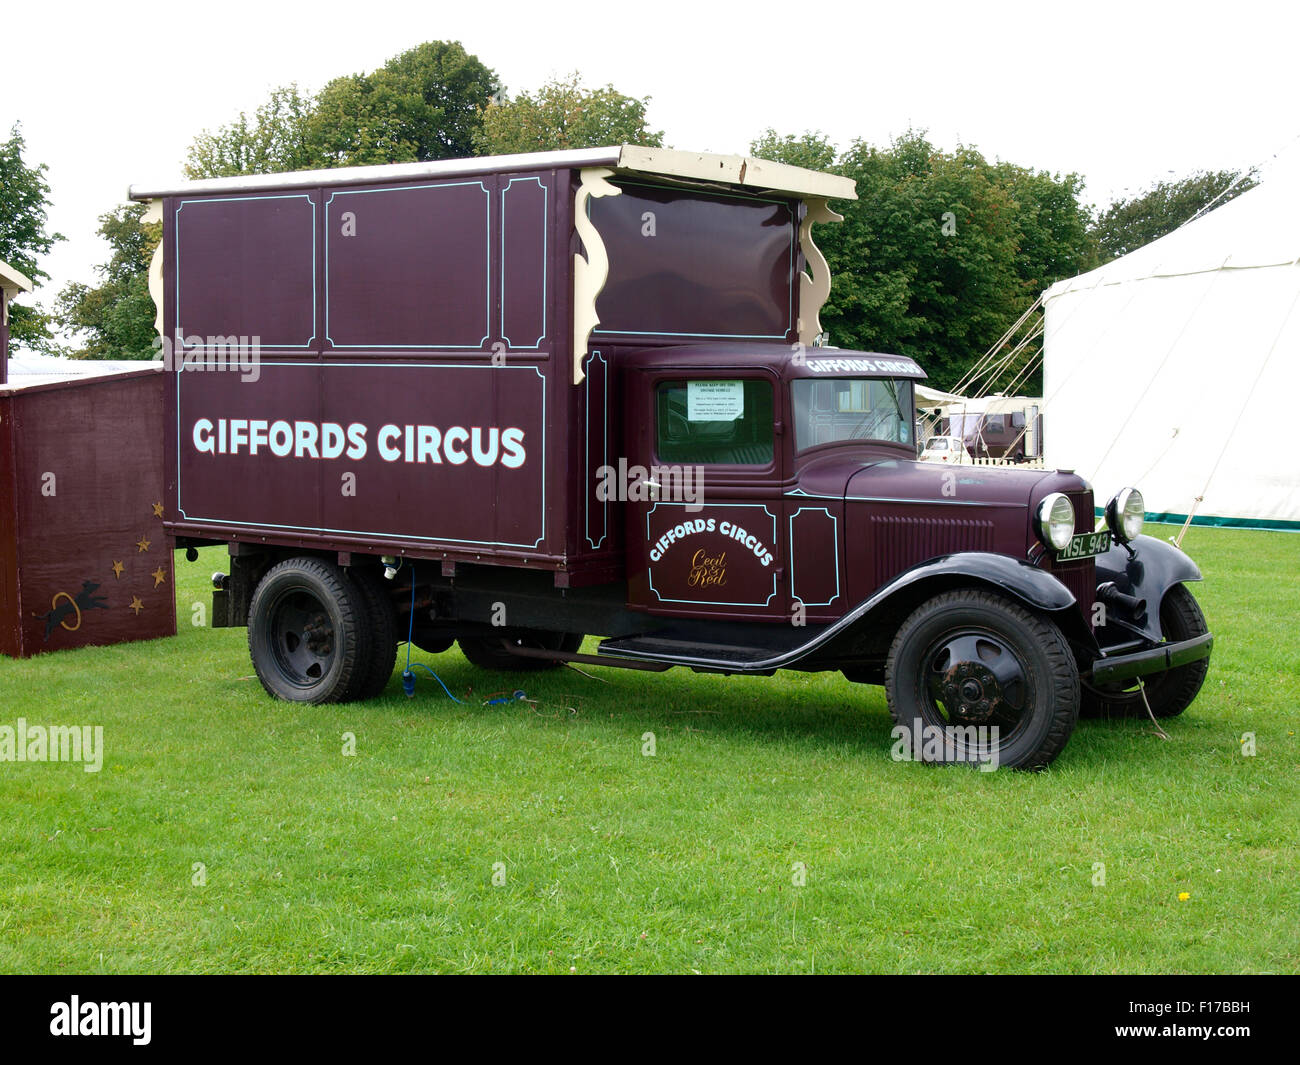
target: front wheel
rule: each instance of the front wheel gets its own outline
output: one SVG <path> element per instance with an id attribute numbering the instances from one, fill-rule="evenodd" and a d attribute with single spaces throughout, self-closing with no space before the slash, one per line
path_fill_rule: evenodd
<path id="1" fill-rule="evenodd" d="M 1170 718 L 1181 714 L 1195 699 L 1201 688 L 1208 670 L 1209 658 L 1203 658 L 1171 670 L 1146 676 L 1141 687 L 1136 680 L 1109 686 L 1094 686 L 1085 682 L 1082 689 L 1081 717 L 1090 718 L 1124 718 L 1145 717 L 1147 702 L 1156 718 Z M 1204 635 L 1209 629 L 1193 594 L 1183 584 L 1177 584 L 1167 591 L 1160 605 L 1161 630 L 1168 642 L 1178 642 Z"/>
<path id="2" fill-rule="evenodd" d="M 903 735 L 896 728 L 899 756 L 931 762 L 953 762 L 1038 770 L 1050 763 L 1064 749 L 1078 717 L 1080 687 L 1077 664 L 1057 625 L 996 594 L 970 588 L 941 594 L 924 603 L 903 623 L 893 641 L 886 664 L 886 693 L 891 714 Z"/>

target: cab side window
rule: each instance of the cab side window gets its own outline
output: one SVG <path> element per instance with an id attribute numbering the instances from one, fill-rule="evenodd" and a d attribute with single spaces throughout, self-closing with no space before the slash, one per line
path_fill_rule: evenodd
<path id="1" fill-rule="evenodd" d="M 707 465 L 735 465 L 766 466 L 772 464 L 774 453 L 774 392 L 772 383 L 764 379 L 740 379 L 722 380 L 710 378 L 661 382 L 656 389 L 656 455 L 661 462 Z"/>

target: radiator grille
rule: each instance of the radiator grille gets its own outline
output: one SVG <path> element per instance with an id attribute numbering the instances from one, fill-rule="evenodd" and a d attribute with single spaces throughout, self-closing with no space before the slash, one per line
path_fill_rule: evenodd
<path id="1" fill-rule="evenodd" d="M 1095 574 L 1095 562 L 1092 558 L 1080 561 L 1051 565 L 1051 571 L 1073 594 L 1086 621 L 1090 624 L 1095 598 L 1096 581 Z"/>

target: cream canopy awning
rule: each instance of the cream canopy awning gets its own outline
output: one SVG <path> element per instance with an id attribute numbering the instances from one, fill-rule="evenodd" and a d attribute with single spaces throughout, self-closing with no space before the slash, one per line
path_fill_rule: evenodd
<path id="1" fill-rule="evenodd" d="M 0 286 L 6 300 L 14 297 L 20 292 L 31 292 L 34 284 L 23 274 L 15 268 L 0 260 Z"/>
<path id="2" fill-rule="evenodd" d="M 139 201 L 177 195 L 247 192 L 268 188 L 337 185 L 525 170 L 605 167 L 617 174 L 646 174 L 687 182 L 705 181 L 828 199 L 857 199 L 853 179 L 758 158 L 626 145 L 606 147 L 422 162 L 227 177 L 183 182 L 146 183 L 130 186 L 128 198 Z"/>
<path id="3" fill-rule="evenodd" d="M 5 262 L 0 261 L 0 322 L 8 321 L 8 301 L 20 293 L 33 291 L 33 284 L 25 275 Z"/>
<path id="4" fill-rule="evenodd" d="M 915 402 L 917 407 L 936 407 L 965 406 L 972 401 L 967 397 L 950 393 L 918 384 L 914 386 Z"/>

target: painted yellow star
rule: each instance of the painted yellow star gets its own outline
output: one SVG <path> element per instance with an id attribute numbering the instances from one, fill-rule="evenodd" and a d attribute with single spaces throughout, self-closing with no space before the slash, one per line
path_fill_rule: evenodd
<path id="1" fill-rule="evenodd" d="M 166 574 L 161 564 L 151 575 L 155 580 L 155 588 L 164 583 L 166 579 Z"/>
<path id="2" fill-rule="evenodd" d="M 163 517 L 164 509 L 162 502 L 158 502 L 152 505 L 154 516 L 159 517 Z"/>
<path id="3" fill-rule="evenodd" d="M 114 560 L 112 568 L 116 579 L 120 579 L 121 574 L 124 572 L 124 566 L 122 562 Z"/>
<path id="4" fill-rule="evenodd" d="M 150 546 L 150 542 L 147 538 L 143 538 L 135 544 L 138 548 L 138 553 L 142 553 L 147 552 Z"/>
<path id="5" fill-rule="evenodd" d="M 143 604 L 138 596 L 133 596 L 132 602 L 127 608 L 131 610 L 138 616 L 143 609 Z"/>

